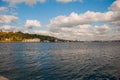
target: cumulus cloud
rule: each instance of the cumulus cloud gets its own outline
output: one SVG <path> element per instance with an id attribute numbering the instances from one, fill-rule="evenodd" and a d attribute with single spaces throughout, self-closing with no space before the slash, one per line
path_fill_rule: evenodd
<path id="1" fill-rule="evenodd" d="M 115 11 L 120 11 L 120 0 L 117 0 L 114 2 L 113 3 L 110 7 L 110 10 Z"/>
<path id="2" fill-rule="evenodd" d="M 86 13 L 82 14 L 78 14 L 74 12 L 73 12 L 68 16 L 58 16 L 51 20 L 51 22 L 49 26 L 52 27 L 56 26 L 59 27 L 73 27 L 79 25 L 85 24 L 89 24 L 95 22 L 107 22 L 112 21 L 112 16 L 115 14 L 111 11 L 104 13 L 97 12 L 87 11 Z"/>
<path id="3" fill-rule="evenodd" d="M 14 32 L 21 31 L 21 28 L 16 27 L 16 26 L 4 25 L 2 26 L 0 26 L 0 29 L 3 31 L 10 32 Z"/>
<path id="4" fill-rule="evenodd" d="M 110 10 L 106 12 L 103 13 L 101 12 L 88 11 L 82 14 L 78 14 L 74 12 L 73 11 L 70 15 L 66 16 L 61 15 L 56 17 L 51 20 L 49 25 L 48 26 L 48 27 L 52 34 L 53 35 L 57 37 L 59 37 L 65 39 L 72 39 L 85 40 L 89 39 L 87 40 L 110 40 L 111 38 L 114 39 L 119 39 L 115 37 L 119 37 L 116 35 L 119 35 L 118 32 L 117 32 L 113 29 L 111 29 L 111 26 L 117 27 L 116 26 L 120 27 L 120 8 L 119 3 L 120 5 L 120 0 L 116 0 L 109 8 Z M 104 23 L 104 25 L 97 26 L 99 25 L 96 24 L 95 26 L 90 24 L 93 24 L 91 23 Z M 113 38 L 111 37 L 112 35 L 113 37 Z M 62 0 L 64 1 L 66 0 Z M 66 1 L 67 3 L 67 0 Z"/>
<path id="5" fill-rule="evenodd" d="M 51 28 L 54 30 L 52 31 L 51 29 L 51 34 L 56 37 L 62 38 L 63 39 L 78 40 L 93 40 L 98 39 L 98 40 L 107 38 L 107 34 L 108 35 L 109 35 L 111 30 L 109 25 L 105 25 L 105 24 L 100 26 L 94 25 L 96 26 L 93 26 L 89 24 L 83 24 L 85 25 L 80 25 L 73 27 L 68 28 L 70 27 L 58 27 L 54 29 L 55 28 Z M 104 37 L 105 35 L 106 37 Z"/>
<path id="6" fill-rule="evenodd" d="M 110 22 L 111 25 L 112 23 L 112 25 L 120 27 L 120 0 L 117 0 L 114 2 L 113 3 L 109 8 L 112 12 L 113 10 L 114 15 L 113 16 L 113 21 Z"/>
<path id="7" fill-rule="evenodd" d="M 96 34 L 100 34 L 100 35 L 110 32 L 111 29 L 110 28 L 108 25 L 104 25 L 102 26 L 95 26 L 94 29 L 94 33 Z"/>
<path id="8" fill-rule="evenodd" d="M 41 23 L 37 20 L 26 20 L 25 27 L 28 28 L 40 27 L 41 25 Z"/>
<path id="9" fill-rule="evenodd" d="M 111 23 L 109 24 L 120 27 L 120 20 L 116 21 L 109 22 Z"/>
<path id="10" fill-rule="evenodd" d="M 82 2 L 84 0 L 55 0 L 58 2 L 66 3 L 79 1 Z"/>
<path id="11" fill-rule="evenodd" d="M 32 6 L 38 2 L 43 3 L 47 0 L 4 0 L 2 1 L 8 2 L 11 7 L 17 6 L 15 5 L 21 3 L 26 3 L 28 5 Z"/>
<path id="12" fill-rule="evenodd" d="M 6 7 L 0 7 L 0 11 L 2 11 L 3 12 L 8 10 L 8 8 Z"/>
<path id="13" fill-rule="evenodd" d="M 0 15 L 0 24 L 3 24 L 15 22 L 18 18 L 18 17 L 10 15 Z"/>
<path id="14" fill-rule="evenodd" d="M 51 20 L 51 22 L 48 26 L 49 30 L 51 31 L 54 36 L 59 37 L 65 39 L 73 39 L 71 40 L 76 39 L 80 40 L 83 39 L 85 40 L 90 39 L 98 39 L 99 36 L 98 35 L 104 35 L 108 33 L 109 33 L 110 29 L 108 25 L 95 26 L 91 25 L 91 23 L 98 22 L 111 22 L 113 19 L 112 20 L 113 12 L 111 11 L 104 13 L 97 12 L 87 11 L 86 13 L 82 14 L 78 14 L 73 12 L 68 16 L 58 16 Z M 92 36 L 96 36 L 97 35 L 97 37 L 96 38 Z"/>

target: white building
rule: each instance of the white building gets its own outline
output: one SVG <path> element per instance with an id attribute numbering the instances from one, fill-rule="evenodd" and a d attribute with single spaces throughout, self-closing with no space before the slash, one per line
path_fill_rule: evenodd
<path id="1" fill-rule="evenodd" d="M 39 38 L 36 38 L 32 39 L 24 39 L 23 42 L 40 42 L 40 39 Z"/>

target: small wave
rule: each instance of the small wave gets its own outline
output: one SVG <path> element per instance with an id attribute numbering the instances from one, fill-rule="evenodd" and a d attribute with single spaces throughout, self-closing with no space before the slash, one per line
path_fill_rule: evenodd
<path id="1" fill-rule="evenodd" d="M 108 74 L 89 74 L 91 75 L 86 75 L 85 78 L 84 76 L 82 80 L 118 80 L 115 76 Z"/>

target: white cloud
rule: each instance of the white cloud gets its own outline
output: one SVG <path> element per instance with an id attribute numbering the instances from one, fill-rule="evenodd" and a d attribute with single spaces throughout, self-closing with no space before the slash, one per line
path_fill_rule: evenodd
<path id="1" fill-rule="evenodd" d="M 102 26 L 95 26 L 94 31 L 95 34 L 100 35 L 110 32 L 111 29 L 110 28 L 108 25 L 104 25 Z"/>
<path id="2" fill-rule="evenodd" d="M 113 2 L 113 4 L 108 8 L 114 12 L 113 19 L 114 20 L 109 23 L 112 24 L 112 25 L 120 27 L 120 0 L 115 0 L 117 1 Z"/>
<path id="3" fill-rule="evenodd" d="M 38 2 L 43 3 L 47 0 L 4 0 L 2 1 L 8 2 L 11 7 L 17 6 L 15 5 L 21 3 L 26 3 L 28 5 L 32 6 Z"/>
<path id="4" fill-rule="evenodd" d="M 0 11 L 2 11 L 3 12 L 8 10 L 8 8 L 6 7 L 0 7 Z"/>
<path id="5" fill-rule="evenodd" d="M 15 22 L 18 18 L 18 17 L 10 15 L 0 15 L 0 24 L 3 24 Z"/>
<path id="6" fill-rule="evenodd" d="M 82 14 L 78 14 L 73 12 L 68 16 L 58 16 L 51 20 L 51 22 L 49 26 L 50 27 L 73 27 L 79 25 L 85 24 L 89 24 L 95 22 L 107 22 L 112 21 L 112 16 L 113 18 L 114 13 L 111 11 L 104 13 L 97 12 L 87 11 L 86 13 Z"/>
<path id="7" fill-rule="evenodd" d="M 0 29 L 3 31 L 10 32 L 13 31 L 11 32 L 16 32 L 21 30 L 22 29 L 15 26 L 5 25 L 2 26 L 0 26 Z"/>
<path id="8" fill-rule="evenodd" d="M 113 26 L 116 28 L 115 26 L 119 26 L 120 28 L 120 8 L 119 3 L 120 5 L 120 0 L 116 0 L 111 6 L 109 11 L 102 13 L 103 12 L 98 12 L 88 11 L 82 14 L 78 14 L 74 12 L 73 11 L 70 15 L 66 16 L 60 15 L 62 16 L 58 16 L 54 18 L 53 18 L 48 26 L 48 27 L 52 34 L 53 35 L 57 37 L 59 37 L 65 39 L 69 39 L 76 40 L 74 39 L 83 40 L 111 40 L 111 38 L 113 39 L 120 39 L 118 32 L 120 31 L 116 31 L 110 27 Z M 97 24 L 94 26 L 90 24 L 95 23 L 97 22 L 97 23 L 101 22 L 105 24 L 100 26 L 97 25 Z M 113 38 L 112 37 L 113 34 Z"/>
<path id="9" fill-rule="evenodd" d="M 64 39 L 79 40 L 96 40 L 96 39 L 100 40 L 101 38 L 101 40 L 107 38 L 107 35 L 109 35 L 111 30 L 110 26 L 108 25 L 104 25 L 106 24 L 99 26 L 93 26 L 89 24 L 83 24 L 85 25 L 80 25 L 72 27 L 68 28 L 70 27 L 56 27 L 51 29 L 50 27 L 51 31 L 50 29 L 51 33 L 51 35 L 56 37 Z"/>
<path id="10" fill-rule="evenodd" d="M 26 20 L 25 27 L 28 28 L 40 27 L 41 25 L 41 23 L 37 20 Z"/>
<path id="11" fill-rule="evenodd" d="M 110 10 L 115 11 L 120 11 L 120 0 L 117 0 L 114 2 L 113 3 L 110 7 Z"/>
<path id="12" fill-rule="evenodd" d="M 87 12 L 83 14 L 72 13 L 68 16 L 61 16 L 55 17 L 55 18 L 51 20 L 51 22 L 48 26 L 49 30 L 52 32 L 53 36 L 58 37 L 65 39 L 69 39 L 76 40 L 76 39 L 81 40 L 88 40 L 97 39 L 101 36 L 98 36 L 98 35 L 104 35 L 108 34 L 110 30 L 109 26 L 105 25 L 99 26 L 95 25 L 97 26 L 92 26 L 91 23 L 98 22 L 108 22 L 112 21 L 113 12 L 111 11 L 105 13 L 95 12 L 87 11 L 89 12 Z M 97 35 L 97 37 L 95 37 L 96 35 Z"/>
<path id="13" fill-rule="evenodd" d="M 79 1 L 80 2 L 84 1 L 82 0 L 55 0 L 58 2 L 66 3 Z"/>
<path id="14" fill-rule="evenodd" d="M 24 3 L 28 5 L 32 6 L 37 3 L 43 3 L 47 1 L 48 0 L 1 0 L 8 3 L 9 3 L 10 7 L 15 7 L 16 5 L 17 4 Z M 76 2 L 83 2 L 83 0 L 55 0 L 55 1 L 63 3 Z"/>

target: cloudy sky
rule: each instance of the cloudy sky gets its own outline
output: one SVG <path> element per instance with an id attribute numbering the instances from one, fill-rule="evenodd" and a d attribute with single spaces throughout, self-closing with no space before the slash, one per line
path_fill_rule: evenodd
<path id="1" fill-rule="evenodd" d="M 0 29 L 2 29 L 4 31 L 12 31 L 16 32 L 17 31 L 21 31 L 25 33 L 31 33 L 38 34 L 49 35 L 64 39 L 75 40 L 87 41 L 92 40 L 120 40 L 120 0 L 0 0 Z"/>

